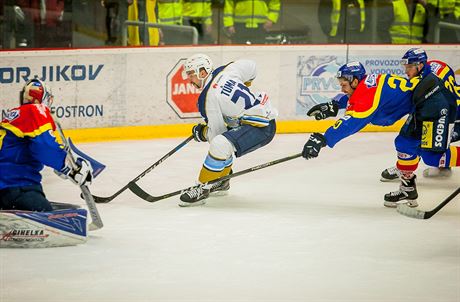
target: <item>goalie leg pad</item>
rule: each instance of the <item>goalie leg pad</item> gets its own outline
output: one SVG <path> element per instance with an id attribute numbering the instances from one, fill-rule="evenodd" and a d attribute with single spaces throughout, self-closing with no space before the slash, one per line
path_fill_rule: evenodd
<path id="1" fill-rule="evenodd" d="M 87 211 L 84 209 L 71 209 L 69 210 L 62 210 L 46 212 L 10 211 L 0 211 L 0 247 L 11 248 L 37 248 L 67 246 L 80 244 L 87 241 Z"/>

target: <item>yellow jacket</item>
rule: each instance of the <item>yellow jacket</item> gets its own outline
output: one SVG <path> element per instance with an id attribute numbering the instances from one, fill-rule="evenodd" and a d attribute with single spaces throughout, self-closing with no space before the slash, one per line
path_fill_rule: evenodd
<path id="1" fill-rule="evenodd" d="M 212 17 L 211 0 L 184 0 L 183 7 L 183 11 L 184 17 L 191 18 L 201 19 L 202 23 L 207 24 L 212 24 Z"/>
<path id="2" fill-rule="evenodd" d="M 332 9 L 330 19 L 331 17 L 331 29 L 329 35 L 329 36 L 334 37 L 337 35 L 338 27 L 341 15 L 341 8 L 342 0 L 333 0 L 332 3 Z M 365 27 L 365 7 L 364 0 L 357 0 L 360 10 L 360 32 L 363 32 Z"/>
<path id="3" fill-rule="evenodd" d="M 139 26 L 128 26 L 128 45 L 137 46 L 141 45 L 139 33 Z M 155 8 L 156 4 L 156 0 L 146 0 L 146 6 L 147 22 L 152 23 L 156 23 L 157 19 L 156 18 Z M 137 21 L 139 20 L 138 15 L 138 0 L 133 0 L 133 2 L 128 8 L 128 20 Z M 149 41 L 149 45 L 153 46 L 157 46 L 159 43 L 159 32 L 158 28 L 152 28 L 148 28 Z"/>
<path id="4" fill-rule="evenodd" d="M 182 25 L 183 4 L 181 0 L 158 0 L 158 19 L 159 23 L 165 24 L 178 25 Z"/>
<path id="5" fill-rule="evenodd" d="M 224 6 L 224 11 L 223 22 L 225 27 L 233 26 L 236 23 L 244 23 L 247 28 L 255 28 L 269 20 L 276 24 L 278 19 L 280 10 L 280 0 L 226 0 Z"/>

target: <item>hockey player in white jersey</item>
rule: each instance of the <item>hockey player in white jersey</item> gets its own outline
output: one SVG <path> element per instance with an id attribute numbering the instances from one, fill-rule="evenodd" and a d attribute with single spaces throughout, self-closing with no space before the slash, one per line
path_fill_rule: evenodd
<path id="1" fill-rule="evenodd" d="M 184 65 L 184 75 L 193 85 L 202 90 L 198 100 L 198 109 L 205 122 L 193 126 L 192 133 L 197 142 L 209 142 L 210 146 L 198 178 L 199 183 L 205 183 L 230 174 L 234 155 L 238 158 L 267 144 L 273 139 L 276 129 L 275 119 L 277 115 L 277 110 L 271 107 L 268 96 L 264 93 L 251 92 L 249 88 L 250 84 L 256 77 L 256 65 L 254 61 L 248 60 L 239 60 L 214 69 L 211 59 L 207 55 L 201 54 L 196 54 L 187 59 Z M 231 183 L 227 180 L 202 187 L 194 188 L 180 195 L 180 206 L 203 205 L 210 194 L 222 195 L 228 191 Z"/>

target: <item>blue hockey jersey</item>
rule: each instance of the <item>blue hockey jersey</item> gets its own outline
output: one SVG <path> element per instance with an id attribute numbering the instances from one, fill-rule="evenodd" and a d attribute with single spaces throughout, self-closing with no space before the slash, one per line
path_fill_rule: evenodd
<path id="1" fill-rule="evenodd" d="M 331 148 L 341 140 L 361 130 L 368 124 L 383 126 L 388 126 L 393 124 L 407 114 L 411 112 L 412 108 L 412 93 L 420 79 L 418 77 L 411 80 L 388 74 L 370 74 L 359 83 L 353 94 L 348 101 L 347 109 L 344 116 L 336 122 L 334 126 L 327 129 L 325 133 L 326 143 Z"/>
<path id="2" fill-rule="evenodd" d="M 6 117 L 0 124 L 0 189 L 19 186 L 36 185 L 41 183 L 41 177 L 40 172 L 45 165 L 53 168 L 59 170 L 63 169 L 66 153 L 61 145 L 57 142 L 53 132 L 56 127 L 47 106 L 40 104 L 26 104 L 9 111 Z"/>

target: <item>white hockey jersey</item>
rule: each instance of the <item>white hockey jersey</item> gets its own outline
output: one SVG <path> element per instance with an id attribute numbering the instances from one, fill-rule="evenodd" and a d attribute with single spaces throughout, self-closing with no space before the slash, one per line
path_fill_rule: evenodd
<path id="1" fill-rule="evenodd" d="M 216 136 L 225 132 L 230 128 L 234 128 L 242 124 L 249 124 L 258 127 L 263 127 L 267 126 L 270 120 L 275 119 L 278 114 L 276 109 L 271 107 L 268 96 L 264 93 L 253 93 L 244 83 L 254 80 L 256 76 L 256 65 L 254 61 L 248 60 L 238 60 L 215 69 L 207 79 L 198 101 L 198 107 L 201 114 L 208 126 L 207 138 L 210 141 Z"/>

